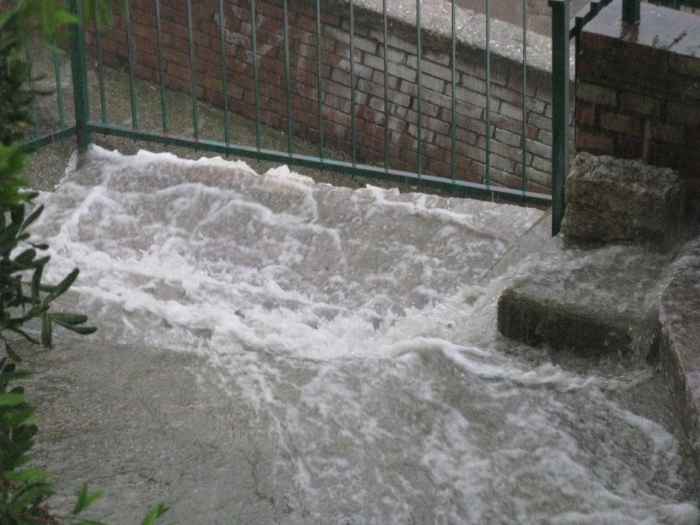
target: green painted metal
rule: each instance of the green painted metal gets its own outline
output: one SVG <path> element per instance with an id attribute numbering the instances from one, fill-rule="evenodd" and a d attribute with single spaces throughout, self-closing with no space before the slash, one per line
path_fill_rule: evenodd
<path id="1" fill-rule="evenodd" d="M 75 115 L 75 132 L 79 154 L 84 153 L 91 142 L 90 130 L 88 125 L 90 118 L 87 78 L 84 29 L 82 23 L 83 19 L 80 2 L 76 0 L 69 0 L 69 10 L 82 22 L 71 26 L 69 39 L 71 54 L 71 65 Z"/>
<path id="2" fill-rule="evenodd" d="M 451 75 L 451 121 L 450 130 L 451 152 L 450 151 L 451 176 L 453 183 L 457 180 L 457 161 L 456 157 L 457 145 L 457 121 L 456 102 L 457 98 L 456 89 L 457 78 L 456 63 L 457 58 L 456 47 L 456 5 L 455 0 L 451 0 L 451 51 L 450 55 Z"/>
<path id="3" fill-rule="evenodd" d="M 631 24 L 635 24 L 639 23 L 640 19 L 640 0 L 623 0 L 622 7 L 622 18 L 623 22 Z"/>
<path id="4" fill-rule="evenodd" d="M 160 101 L 161 111 L 162 129 L 163 133 L 168 133 L 168 117 L 167 100 L 166 87 L 165 70 L 163 56 L 162 43 L 161 0 L 156 0 L 156 7 L 157 51 L 158 73 L 160 92 Z"/>
<path id="5" fill-rule="evenodd" d="M 318 114 L 319 149 L 319 158 L 323 159 L 325 156 L 324 131 L 323 102 L 324 100 L 322 74 L 323 70 L 322 61 L 322 27 L 321 0 L 316 0 L 316 86 L 317 92 Z"/>
<path id="6" fill-rule="evenodd" d="M 190 73 L 192 108 L 193 132 L 193 137 L 195 144 L 199 139 L 199 114 L 198 109 L 197 80 L 195 54 L 194 34 L 193 29 L 193 23 L 192 4 L 191 0 L 187 0 L 187 19 L 188 41 Z M 195 145 L 195 150 L 199 149 Z"/>
<path id="7" fill-rule="evenodd" d="M 570 16 L 570 0 L 548 0 L 552 11 L 552 125 L 553 133 L 552 158 L 552 235 L 559 234 L 565 210 L 565 197 L 564 193 L 565 179 L 568 174 L 570 161 L 570 119 L 571 115 L 570 102 L 570 58 L 569 43 L 571 39 L 575 39 L 577 54 L 580 46 L 580 35 L 583 27 L 599 13 L 602 8 L 610 4 L 612 0 L 599 0 L 590 2 L 585 13 L 579 13 L 572 22 Z"/>
<path id="8" fill-rule="evenodd" d="M 523 96 L 522 113 L 522 144 L 521 151 L 522 155 L 521 160 L 522 164 L 521 185 L 522 190 L 526 192 L 528 183 L 527 170 L 527 115 L 528 111 L 527 66 L 527 44 L 528 22 L 528 9 L 527 0 L 523 0 L 522 5 L 523 16 L 522 21 L 523 47 L 522 62 L 523 66 L 522 71 L 522 92 Z"/>
<path id="9" fill-rule="evenodd" d="M 67 138 L 77 136 L 76 126 L 69 126 L 61 130 L 41 136 L 37 136 L 34 138 L 24 142 L 21 145 L 21 149 L 26 152 L 30 152 L 35 151 L 42 147 L 57 141 L 63 141 Z"/>
<path id="10" fill-rule="evenodd" d="M 254 80 L 254 100 L 256 148 L 262 150 L 261 135 L 260 99 L 259 94 L 259 59 L 257 47 L 257 17 L 256 6 L 257 0 L 251 0 L 251 38 L 253 70 Z"/>
<path id="11" fill-rule="evenodd" d="M 417 93 L 416 97 L 417 111 L 417 129 L 416 133 L 417 137 L 416 149 L 417 157 L 417 161 L 416 172 L 418 176 L 418 185 L 420 189 L 423 159 L 422 152 L 423 152 L 422 121 L 422 45 L 421 9 L 421 0 L 416 0 L 416 25 L 417 29 L 416 40 L 416 50 L 417 63 L 416 67 L 417 75 Z"/>
<path id="12" fill-rule="evenodd" d="M 356 111 L 355 71 L 355 19 L 354 0 L 349 0 L 349 13 L 350 33 L 349 37 L 350 71 L 350 105 L 351 127 L 351 157 L 353 166 L 357 165 L 357 134 Z"/>
<path id="13" fill-rule="evenodd" d="M 292 86 L 290 60 L 289 22 L 289 4 L 288 0 L 284 0 L 283 5 L 283 32 L 284 50 L 285 72 L 285 92 L 286 112 L 287 134 L 287 150 L 289 154 L 293 154 L 293 127 L 292 104 L 291 100 L 292 96 Z"/>
<path id="14" fill-rule="evenodd" d="M 490 37 L 491 16 L 490 13 L 491 0 L 486 0 L 486 44 L 486 96 L 486 109 L 485 119 L 486 123 L 485 132 L 485 182 L 486 186 L 490 186 L 491 156 L 491 60 Z"/>
<path id="15" fill-rule="evenodd" d="M 291 165 L 317 169 L 325 169 L 346 174 L 404 183 L 417 184 L 419 179 L 417 173 L 359 164 L 355 165 L 351 162 L 321 158 L 297 154 L 290 154 L 276 150 L 259 149 L 255 147 L 236 145 L 227 145 L 221 142 L 200 139 L 197 144 L 198 149 L 226 155 L 234 155 L 264 161 L 269 161 Z M 531 205 L 550 206 L 551 199 L 550 195 L 527 192 L 524 196 L 522 190 L 496 186 L 488 187 L 484 185 L 460 180 L 454 182 L 448 178 L 423 174 L 420 178 L 424 186 L 450 191 L 457 195 L 472 196 L 484 199 L 521 203 L 524 197 Z M 124 137 L 139 141 L 166 144 L 179 147 L 193 148 L 193 143 L 191 139 L 152 133 L 109 124 L 91 123 L 88 128 L 94 133 Z"/>
<path id="16" fill-rule="evenodd" d="M 221 58 L 220 62 L 223 97 L 224 113 L 224 132 L 225 142 L 228 146 L 230 143 L 230 126 L 229 103 L 228 77 L 227 56 L 227 51 L 225 33 L 225 22 L 224 5 L 223 0 L 219 0 L 219 33 Z"/>
<path id="17" fill-rule="evenodd" d="M 552 156 L 552 235 L 559 234 L 565 210 L 564 187 L 565 179 L 569 169 L 569 138 L 570 106 L 569 43 L 570 39 L 569 22 L 570 0 L 549 0 L 549 4 L 552 9 L 552 124 L 553 135 Z"/>
<path id="18" fill-rule="evenodd" d="M 56 91 L 57 103 L 57 107 L 59 115 L 59 128 L 63 130 L 66 126 L 63 95 L 60 66 L 60 59 L 58 53 L 54 52 L 53 55 L 54 72 Z M 57 46 L 56 41 L 52 45 Z"/>
<path id="19" fill-rule="evenodd" d="M 33 139 L 37 139 L 40 133 L 39 126 L 37 105 L 35 99 L 32 99 L 31 105 L 32 123 L 32 127 Z M 27 37 L 24 42 L 25 54 L 25 58 L 28 63 L 31 63 L 31 42 Z M 29 80 L 29 87 L 32 92 L 34 89 L 34 80 L 33 75 L 30 75 Z"/>
<path id="20" fill-rule="evenodd" d="M 82 27 L 76 27 L 71 40 L 72 72 L 76 101 L 76 125 L 42 137 L 37 135 L 24 147 L 35 148 L 52 141 L 76 134 L 82 151 L 89 143 L 91 133 L 128 137 L 135 140 L 193 148 L 224 154 L 277 162 L 297 166 L 336 171 L 356 175 L 439 188 L 460 195 L 468 195 L 513 202 L 528 202 L 545 206 L 553 202 L 550 196 L 527 191 L 526 164 L 527 125 L 527 107 L 523 107 L 523 187 L 514 189 L 491 185 L 491 97 L 491 49 L 490 0 L 486 0 L 487 15 L 486 32 L 486 118 L 487 122 L 486 147 L 487 173 L 481 185 L 459 180 L 457 161 L 457 134 L 458 128 L 457 89 L 460 79 L 457 69 L 458 50 L 455 0 L 451 0 L 452 31 L 450 48 L 451 88 L 444 93 L 451 96 L 451 171 L 446 178 L 423 173 L 423 139 L 424 52 L 420 0 L 416 0 L 416 28 L 417 68 L 416 96 L 413 101 L 417 114 L 416 139 L 417 165 L 414 173 L 391 169 L 388 153 L 392 140 L 389 91 L 390 82 L 389 67 L 390 48 L 388 0 L 383 0 L 383 26 L 381 31 L 384 65 L 384 161 L 382 166 L 362 165 L 357 158 L 357 126 L 355 121 L 357 97 L 356 70 L 355 0 L 350 0 L 350 65 L 352 112 L 352 157 L 350 161 L 328 159 L 324 150 L 323 118 L 323 37 L 322 0 L 315 0 L 316 16 L 316 89 L 318 96 L 319 149 L 316 157 L 295 154 L 293 150 L 292 81 L 289 0 L 284 0 L 284 31 L 285 79 L 287 98 L 287 152 L 262 149 L 258 42 L 257 38 L 258 20 L 255 0 L 251 0 L 251 41 L 254 82 L 256 139 L 254 147 L 232 144 L 229 128 L 228 87 L 230 81 L 226 53 L 227 44 L 223 0 L 219 1 L 219 45 L 221 53 L 221 83 L 224 95 L 224 142 L 204 140 L 199 137 L 197 77 L 193 23 L 192 0 L 187 0 L 187 17 L 192 103 L 193 136 L 189 138 L 171 135 L 168 128 L 167 98 L 161 24 L 160 0 L 156 0 L 158 72 L 161 94 L 162 132 L 144 131 L 138 129 L 137 97 L 134 54 L 130 15 L 126 5 L 126 29 L 129 42 L 129 91 L 132 113 L 131 127 L 108 123 L 107 103 L 102 99 L 102 122 L 90 122 L 88 108 L 86 59 Z M 99 31 L 97 37 L 98 68 L 100 73 L 100 96 L 104 97 L 105 88 Z M 527 69 L 523 68 L 523 99 L 527 102 Z M 527 32 L 523 30 L 523 60 L 527 61 Z M 568 23 L 562 22 L 563 32 L 567 36 Z M 527 26 L 527 13 L 523 14 L 523 27 Z M 79 0 L 70 0 L 76 9 Z"/>
<path id="21" fill-rule="evenodd" d="M 388 67 L 388 21 L 387 0 L 383 0 L 382 9 L 382 27 L 383 49 L 383 91 L 384 99 L 383 103 L 384 115 L 384 168 L 389 170 L 389 152 L 390 140 L 389 117 L 389 99 L 388 82 L 389 78 Z"/>
<path id="22" fill-rule="evenodd" d="M 125 16 L 127 40 L 128 52 L 128 62 L 129 88 L 131 111 L 131 127 L 134 129 L 138 129 L 138 111 L 136 91 L 135 70 L 135 57 L 132 32 L 131 19 L 129 5 L 129 0 L 124 3 L 125 7 Z"/>
<path id="23" fill-rule="evenodd" d="M 102 31 L 99 24 L 99 14 L 96 9 L 94 18 L 96 43 L 96 49 L 98 68 L 98 77 L 99 87 L 101 120 L 104 124 L 108 122 L 107 112 L 106 91 L 105 78 L 103 60 Z"/>

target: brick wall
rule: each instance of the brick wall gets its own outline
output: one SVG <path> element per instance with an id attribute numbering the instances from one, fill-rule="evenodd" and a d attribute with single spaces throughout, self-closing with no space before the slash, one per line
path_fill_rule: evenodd
<path id="1" fill-rule="evenodd" d="M 700 57 L 693 56 L 700 47 L 700 17 L 642 3 L 642 21 L 637 31 L 619 34 L 620 22 L 620 0 L 615 1 L 587 26 L 581 38 L 582 52 L 577 61 L 576 122 L 576 149 L 599 154 L 606 154 L 624 158 L 643 159 L 652 164 L 676 169 L 687 178 L 690 195 L 697 199 L 700 193 Z"/>
<path id="2" fill-rule="evenodd" d="M 492 52 L 491 149 L 491 182 L 520 189 L 522 170 L 522 105 L 527 104 L 525 149 L 529 191 L 548 193 L 551 181 L 551 73 L 544 68 L 528 67 L 528 96 L 522 94 L 522 63 Z M 379 163 L 384 160 L 384 50 L 381 14 L 355 6 L 354 74 L 358 160 Z M 417 55 L 414 26 L 392 18 L 388 43 L 388 118 L 390 167 L 414 172 L 417 168 Z M 322 84 L 324 135 L 326 144 L 349 153 L 351 149 L 351 89 L 348 3 L 330 1 L 322 3 Z M 458 41 L 456 104 L 457 163 L 459 179 L 483 183 L 486 163 L 486 54 L 483 47 Z M 449 39 L 434 33 L 426 33 L 422 61 L 422 173 L 450 177 L 451 116 Z M 319 130 L 316 53 L 316 5 L 308 0 L 289 0 L 289 26 L 293 133 L 313 141 L 318 139 Z M 264 124 L 286 130 L 286 105 L 285 60 L 283 42 L 283 4 L 281 0 L 257 1 L 257 40 L 261 118 Z M 243 0 L 227 0 L 224 15 L 228 76 L 228 94 L 231 110 L 250 118 L 255 118 L 251 19 L 250 2 Z M 223 104 L 219 34 L 218 0 L 193 1 L 193 19 L 198 97 L 219 106 Z M 182 0 L 161 0 L 161 10 L 166 83 L 171 89 L 190 92 L 190 76 L 186 2 Z M 158 76 L 157 65 L 154 0 L 131 0 L 130 9 L 136 62 L 135 71 L 139 77 L 155 81 Z M 128 63 L 124 20 L 118 16 L 114 27 L 106 29 L 103 36 L 103 54 L 106 65 L 125 69 Z"/>

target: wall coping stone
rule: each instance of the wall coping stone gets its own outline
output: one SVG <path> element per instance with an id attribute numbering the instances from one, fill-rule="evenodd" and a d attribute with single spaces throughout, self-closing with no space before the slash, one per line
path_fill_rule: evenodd
<path id="1" fill-rule="evenodd" d="M 424 37 L 431 48 L 438 51 L 449 53 L 451 48 L 451 4 L 445 0 L 433 0 L 421 3 L 421 19 Z M 456 7 L 456 36 L 458 53 L 485 49 L 486 37 L 486 16 L 473 11 Z M 497 19 L 492 19 L 490 28 L 491 50 L 492 54 L 511 61 L 522 62 L 522 28 Z M 414 0 L 393 0 L 387 3 L 387 14 L 393 31 L 399 30 L 401 37 L 411 40 L 415 38 L 416 4 Z M 551 75 L 551 39 L 528 30 L 527 35 L 527 64 L 531 68 Z M 356 10 L 355 15 L 381 30 L 382 18 L 376 15 L 382 13 L 382 0 L 355 0 L 353 4 Z M 337 12 L 349 12 L 350 0 L 329 0 L 325 6 Z"/>
<path id="2" fill-rule="evenodd" d="M 695 57 L 700 57 L 700 17 L 672 9 L 643 2 L 641 4 L 641 17 L 642 23 L 632 26 L 624 25 L 621 18 L 621 6 L 622 0 L 614 0 L 607 8 L 610 16 L 599 16 L 595 18 L 585 26 L 582 33 L 589 33 L 611 38 L 617 41 L 646 46 L 673 53 Z"/>

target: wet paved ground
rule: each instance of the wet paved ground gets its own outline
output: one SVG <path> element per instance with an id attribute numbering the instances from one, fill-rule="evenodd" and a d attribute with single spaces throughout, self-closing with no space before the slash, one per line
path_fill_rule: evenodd
<path id="1" fill-rule="evenodd" d="M 532 4 L 527 14 L 528 16 L 528 29 L 544 35 L 549 35 L 551 30 L 550 25 L 551 23 L 549 14 L 550 10 L 546 0 L 536 0 L 535 2 L 526 0 L 499 0 L 490 2 L 490 12 L 491 16 L 500 20 L 522 27 L 523 21 L 523 4 Z M 486 0 L 457 0 L 457 5 L 463 8 L 472 10 L 482 14 L 486 13 Z M 575 16 L 588 2 L 587 0 L 572 0 L 570 5 L 571 17 Z"/>

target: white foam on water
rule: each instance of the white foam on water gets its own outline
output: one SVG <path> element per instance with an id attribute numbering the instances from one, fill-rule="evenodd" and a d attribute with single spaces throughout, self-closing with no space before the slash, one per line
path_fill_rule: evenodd
<path id="1" fill-rule="evenodd" d="M 99 338 L 200 353 L 208 358 L 224 392 L 245 404 L 276 452 L 272 482 L 293 523 L 532 523 L 694 524 L 700 521 L 695 502 L 684 501 L 688 483 L 680 474 L 679 443 L 662 426 L 631 412 L 614 401 L 617 394 L 646 379 L 650 372 L 636 369 L 611 378 L 570 372 L 550 363 L 537 366 L 497 350 L 494 317 L 497 292 L 516 272 L 489 281 L 488 271 L 543 213 L 517 207 L 368 188 L 356 191 L 319 184 L 280 167 L 260 177 L 244 164 L 215 160 L 190 161 L 142 152 L 131 158 L 95 148 L 89 168 L 70 173 L 54 194 L 44 196 L 46 211 L 34 231 L 52 246 L 51 278 L 57 280 L 75 266 L 81 267 L 76 302 L 100 328 Z"/>

